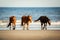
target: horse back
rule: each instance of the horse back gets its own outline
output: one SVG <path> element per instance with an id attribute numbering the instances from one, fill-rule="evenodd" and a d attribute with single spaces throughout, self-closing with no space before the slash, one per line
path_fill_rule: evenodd
<path id="1" fill-rule="evenodd" d="M 27 23 L 27 24 L 31 22 L 32 21 L 31 16 L 22 16 L 21 19 L 21 24 L 23 27 L 23 23 Z"/>

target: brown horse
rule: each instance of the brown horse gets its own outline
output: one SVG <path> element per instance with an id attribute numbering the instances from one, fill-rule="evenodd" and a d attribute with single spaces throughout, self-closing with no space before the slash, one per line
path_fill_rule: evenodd
<path id="1" fill-rule="evenodd" d="M 15 16 L 11 16 L 9 19 L 9 23 L 7 27 L 9 27 L 10 25 L 10 29 L 11 31 L 11 25 L 13 28 L 13 30 L 15 30 L 16 22 L 16 17 Z"/>
<path id="2" fill-rule="evenodd" d="M 24 31 L 26 26 L 27 30 L 29 30 L 29 28 L 28 28 L 30 23 L 32 22 L 32 17 L 30 16 L 22 16 L 21 19 L 21 26 L 23 26 L 23 29 Z M 24 25 L 26 24 L 27 26 Z"/>
<path id="3" fill-rule="evenodd" d="M 49 25 L 51 25 L 50 19 L 46 16 L 42 16 L 40 17 L 36 20 L 35 21 L 35 22 L 40 20 L 41 24 L 41 30 L 45 30 L 43 29 L 47 30 L 47 26 L 46 28 L 48 22 Z M 44 28 L 43 26 L 44 24 Z"/>

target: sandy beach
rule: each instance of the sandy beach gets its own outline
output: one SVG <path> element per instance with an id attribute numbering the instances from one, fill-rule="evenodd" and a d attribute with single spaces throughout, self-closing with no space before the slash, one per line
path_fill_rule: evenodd
<path id="1" fill-rule="evenodd" d="M 8 30 L 10 29 L 6 27 L 8 23 L 9 22 L 3 21 L 0 23 L 0 40 L 60 40 L 60 26 L 60 22 L 52 22 L 51 26 L 49 26 L 47 25 L 48 30 L 41 30 L 40 26 L 41 28 L 40 22 L 32 22 L 30 25 L 29 30 L 21 30 L 24 28 L 20 26 L 20 21 L 17 21 L 16 26 L 16 30 Z M 59 29 L 57 29 L 58 27 Z"/>
<path id="2" fill-rule="evenodd" d="M 0 31 L 0 40 L 60 40 L 60 31 L 58 30 L 59 31 L 53 30 L 4 30 Z"/>

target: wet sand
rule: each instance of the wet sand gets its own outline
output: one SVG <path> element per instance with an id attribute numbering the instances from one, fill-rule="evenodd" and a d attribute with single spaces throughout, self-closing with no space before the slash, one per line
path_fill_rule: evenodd
<path id="1" fill-rule="evenodd" d="M 0 30 L 0 40 L 60 40 L 60 31 L 58 30 Z"/>

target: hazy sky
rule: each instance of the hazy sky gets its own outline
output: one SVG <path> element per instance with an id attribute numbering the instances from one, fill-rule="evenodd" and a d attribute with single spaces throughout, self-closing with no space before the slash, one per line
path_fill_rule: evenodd
<path id="1" fill-rule="evenodd" d="M 60 0 L 0 0 L 0 7 L 60 7 Z"/>

